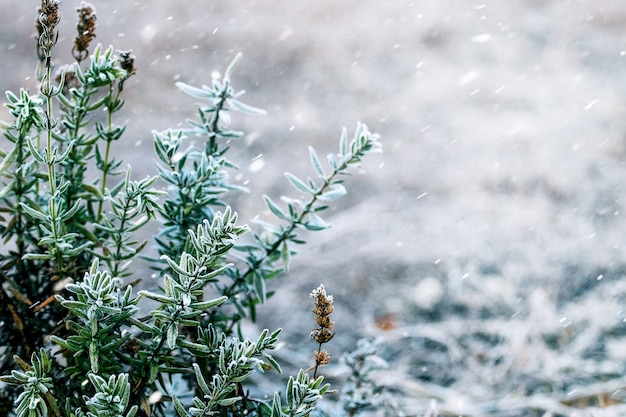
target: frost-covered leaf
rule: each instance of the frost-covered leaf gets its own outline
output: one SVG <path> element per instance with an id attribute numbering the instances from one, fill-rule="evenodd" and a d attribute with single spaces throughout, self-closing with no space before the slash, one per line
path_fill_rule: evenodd
<path id="1" fill-rule="evenodd" d="M 309 194 L 314 192 L 314 190 L 310 188 L 307 184 L 294 175 L 288 172 L 285 172 L 284 174 L 288 181 L 299 191 Z"/>

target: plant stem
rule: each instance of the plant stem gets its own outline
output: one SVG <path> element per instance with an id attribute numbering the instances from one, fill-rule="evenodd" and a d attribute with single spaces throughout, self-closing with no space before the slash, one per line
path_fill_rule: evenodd
<path id="1" fill-rule="evenodd" d="M 101 193 L 104 197 L 106 191 L 107 181 L 110 168 L 110 164 L 109 162 L 112 138 L 109 136 L 113 129 L 113 109 L 118 99 L 118 95 L 113 98 L 113 86 L 112 83 L 109 87 L 109 102 L 107 106 L 107 131 L 108 135 L 105 137 L 106 143 L 104 161 L 102 169 Z M 102 198 L 99 203 L 96 221 L 101 221 L 102 216 L 104 201 Z"/>

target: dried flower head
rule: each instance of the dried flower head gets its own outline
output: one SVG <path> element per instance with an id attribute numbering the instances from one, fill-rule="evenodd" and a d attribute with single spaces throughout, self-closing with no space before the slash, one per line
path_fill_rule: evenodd
<path id="1" fill-rule="evenodd" d="M 136 69 L 134 65 L 135 57 L 132 53 L 132 51 L 119 51 L 120 61 L 120 67 L 127 72 L 126 79 L 132 75 L 136 74 Z"/>
<path id="2" fill-rule="evenodd" d="M 314 351 L 314 357 L 316 364 L 321 365 L 326 365 L 329 363 L 331 354 L 328 354 L 325 350 L 322 350 L 318 351 Z"/>
<path id="3" fill-rule="evenodd" d="M 313 352 L 315 364 L 311 369 L 314 369 L 314 377 L 316 377 L 318 366 L 329 364 L 330 356 L 326 351 L 321 349 L 322 344 L 329 342 L 334 336 L 332 332 L 335 323 L 329 317 L 334 310 L 333 303 L 333 296 L 327 294 L 323 284 L 320 284 L 320 286 L 311 292 L 310 296 L 314 301 L 315 308 L 311 311 L 315 314 L 318 327 L 312 329 L 310 337 L 318 343 L 318 349 Z"/>
<path id="4" fill-rule="evenodd" d="M 119 59 L 120 57 L 119 65 L 126 73 L 120 80 L 118 84 L 118 88 L 119 92 L 123 91 L 124 84 L 126 80 L 136 73 L 136 68 L 134 64 L 135 58 L 131 51 L 119 51 Z"/>
<path id="5" fill-rule="evenodd" d="M 321 344 L 325 343 L 331 340 L 335 333 L 330 333 L 334 327 L 334 323 L 330 318 L 330 314 L 334 311 L 333 302 L 333 296 L 327 294 L 323 284 L 321 283 L 319 287 L 311 292 L 310 296 L 314 301 L 315 308 L 311 311 L 316 315 L 316 322 L 319 327 L 313 329 L 310 336 L 316 341 Z"/>
<path id="6" fill-rule="evenodd" d="M 73 56 L 79 63 L 88 56 L 88 47 L 95 37 L 96 19 L 95 8 L 90 4 L 82 2 L 79 8 L 77 8 L 78 17 L 77 30 L 78 34 L 74 41 L 74 45 L 72 51 Z"/>
<path id="7" fill-rule="evenodd" d="M 56 31 L 56 27 L 60 21 L 60 14 L 59 12 L 60 0 L 42 0 L 41 5 L 38 10 L 38 18 L 36 21 L 35 25 L 37 29 L 37 40 L 38 44 L 37 49 L 37 55 L 41 62 L 47 59 L 58 38 L 58 34 Z"/>

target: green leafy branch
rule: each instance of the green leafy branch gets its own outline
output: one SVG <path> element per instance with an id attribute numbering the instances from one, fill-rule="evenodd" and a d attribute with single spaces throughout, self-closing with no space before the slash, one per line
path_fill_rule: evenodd
<path id="1" fill-rule="evenodd" d="M 327 173 L 320 159 L 313 148 L 309 148 L 310 160 L 318 179 L 309 178 L 303 180 L 290 173 L 285 173 L 286 178 L 296 191 L 302 195 L 298 198 L 281 197 L 286 204 L 286 210 L 268 196 L 264 196 L 265 204 L 273 215 L 285 224 L 279 225 L 260 220 L 255 221 L 262 226 L 265 233 L 253 233 L 253 242 L 236 246 L 243 255 L 239 257 L 245 264 L 245 269 L 230 268 L 227 273 L 232 279 L 232 283 L 220 291 L 232 300 L 242 317 L 246 317 L 245 306 L 249 309 L 250 316 L 254 321 L 256 314 L 256 305 L 265 302 L 267 298 L 266 281 L 284 271 L 288 271 L 291 256 L 296 253 L 292 245 L 305 243 L 298 235 L 298 230 L 319 231 L 331 226 L 318 214 L 328 208 L 328 203 L 345 195 L 346 191 L 343 185 L 343 176 L 348 175 L 351 168 L 360 164 L 364 156 L 372 152 L 379 152 L 382 146 L 378 141 L 379 136 L 369 131 L 366 125 L 359 123 L 353 139 L 348 143 L 346 128 L 342 131 L 338 155 L 330 154 L 326 158 L 330 169 Z M 235 317 L 225 328 L 231 329 L 241 317 Z M 233 294 L 247 294 L 244 300 L 233 299 Z"/>

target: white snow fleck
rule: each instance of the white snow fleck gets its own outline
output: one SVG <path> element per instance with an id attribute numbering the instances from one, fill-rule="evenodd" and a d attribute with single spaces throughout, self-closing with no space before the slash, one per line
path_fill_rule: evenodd
<path id="1" fill-rule="evenodd" d="M 598 101 L 598 99 L 594 99 L 584 107 L 584 110 L 587 111 L 593 107 Z"/>
<path id="2" fill-rule="evenodd" d="M 262 158 L 262 154 L 259 154 L 259 155 L 252 159 L 252 161 L 249 166 L 249 170 L 254 173 L 258 172 L 264 167 L 265 163 L 264 159 Z"/>
<path id="3" fill-rule="evenodd" d="M 472 37 L 472 42 L 479 43 L 484 43 L 488 42 L 491 38 L 491 36 L 489 33 L 486 33 L 482 34 L 476 35 Z"/>

